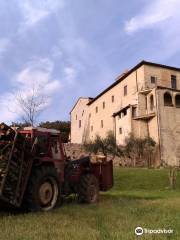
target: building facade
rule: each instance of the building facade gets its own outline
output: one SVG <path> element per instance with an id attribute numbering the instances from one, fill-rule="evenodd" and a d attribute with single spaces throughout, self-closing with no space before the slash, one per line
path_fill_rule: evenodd
<path id="1" fill-rule="evenodd" d="M 152 137 L 159 147 L 159 165 L 171 165 L 180 166 L 180 68 L 179 68 L 143 61 L 129 71 L 118 77 L 114 83 L 94 98 L 80 98 L 75 105 L 71 112 L 71 142 L 80 144 L 86 141 L 95 139 L 94 138 L 98 135 L 105 137 L 108 131 L 113 131 L 117 142 L 119 145 L 123 145 L 127 137 L 132 134 L 136 137 L 144 138 L 145 137 Z"/>

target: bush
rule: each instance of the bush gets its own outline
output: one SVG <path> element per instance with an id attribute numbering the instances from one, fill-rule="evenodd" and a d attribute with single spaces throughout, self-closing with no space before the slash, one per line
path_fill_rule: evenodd
<path id="1" fill-rule="evenodd" d="M 92 153 L 96 154 L 98 153 L 102 153 L 105 155 L 103 156 L 111 155 L 115 156 L 119 154 L 118 151 L 120 150 L 117 145 L 116 142 L 116 140 L 114 136 L 113 132 L 109 131 L 104 139 L 97 135 L 94 141 L 90 141 L 84 144 L 85 150 Z"/>
<path id="2" fill-rule="evenodd" d="M 141 138 L 136 138 L 132 136 L 131 136 L 125 140 L 125 144 L 124 146 L 120 146 L 116 144 L 116 140 L 114 135 L 113 132 L 108 132 L 106 138 L 101 138 L 98 134 L 95 139 L 95 140 L 84 144 L 85 150 L 91 153 L 97 154 L 98 153 L 103 153 L 107 158 L 107 155 L 111 155 L 114 157 L 116 156 L 124 158 L 129 158 L 131 161 L 131 165 L 135 167 L 138 161 L 143 161 L 148 167 L 152 166 L 152 159 L 153 159 L 156 148 L 156 143 L 153 139 L 148 137 L 143 139 Z"/>
<path id="3" fill-rule="evenodd" d="M 132 136 L 131 136 L 125 140 L 125 146 L 122 152 L 124 156 L 130 158 L 132 162 L 132 165 L 135 166 L 137 162 L 138 161 L 145 160 L 147 166 L 150 167 L 152 164 L 152 157 L 154 154 L 156 147 L 156 143 L 153 139 L 149 137 L 143 138 L 136 138 Z"/>

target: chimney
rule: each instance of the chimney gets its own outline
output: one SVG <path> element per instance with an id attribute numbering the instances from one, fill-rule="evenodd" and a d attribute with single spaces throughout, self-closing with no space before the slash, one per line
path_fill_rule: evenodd
<path id="1" fill-rule="evenodd" d="M 119 75 L 115 80 L 116 81 L 117 81 L 122 77 L 128 73 L 129 71 L 130 70 L 126 69 L 122 72 L 123 73 Z"/>

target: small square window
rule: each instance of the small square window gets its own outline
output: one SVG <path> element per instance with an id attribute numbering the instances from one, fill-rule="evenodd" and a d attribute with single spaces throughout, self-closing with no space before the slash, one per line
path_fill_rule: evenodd
<path id="1" fill-rule="evenodd" d="M 132 115 L 133 119 L 135 117 L 137 117 L 137 107 L 132 107 Z"/>
<path id="2" fill-rule="evenodd" d="M 124 96 L 128 95 L 127 94 L 127 86 L 128 85 L 124 86 Z"/>
<path id="3" fill-rule="evenodd" d="M 158 79 L 154 76 L 151 76 L 151 83 L 154 84 L 156 83 L 156 79 Z"/>
<path id="4" fill-rule="evenodd" d="M 145 96 L 145 108 L 147 111 L 147 96 Z"/>
<path id="5" fill-rule="evenodd" d="M 175 89 L 177 88 L 177 84 L 176 77 L 175 75 L 171 75 L 171 86 L 174 90 Z"/>
<path id="6" fill-rule="evenodd" d="M 105 109 L 105 102 L 103 102 L 103 109 Z"/>
<path id="7" fill-rule="evenodd" d="M 122 134 L 122 128 L 119 128 L 119 134 Z"/>
<path id="8" fill-rule="evenodd" d="M 101 128 L 103 128 L 104 127 L 103 120 L 101 120 Z"/>
<path id="9" fill-rule="evenodd" d="M 112 102 L 114 102 L 114 96 L 112 96 Z"/>
<path id="10" fill-rule="evenodd" d="M 122 118 L 123 117 L 127 115 L 127 109 L 124 109 L 121 114 Z"/>

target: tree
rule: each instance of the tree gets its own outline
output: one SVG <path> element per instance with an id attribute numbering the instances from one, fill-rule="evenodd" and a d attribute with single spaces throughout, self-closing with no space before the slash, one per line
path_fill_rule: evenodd
<path id="1" fill-rule="evenodd" d="M 154 155 L 156 148 L 156 143 L 152 138 L 148 137 L 141 139 L 143 138 L 136 138 L 132 136 L 128 137 L 125 141 L 125 145 L 121 146 L 117 145 L 116 140 L 113 133 L 112 132 L 108 132 L 107 136 L 105 138 L 101 138 L 101 137 L 97 135 L 94 141 L 90 141 L 90 142 L 84 144 L 85 150 L 89 152 L 97 154 L 99 152 L 103 153 L 106 158 L 109 154 L 110 155 L 114 157 L 116 156 L 124 158 L 129 158 L 131 161 L 131 165 L 135 167 L 138 161 L 142 161 L 146 166 L 151 167 L 152 165 L 152 156 Z"/>
<path id="2" fill-rule="evenodd" d="M 156 143 L 153 139 L 149 137 L 143 138 L 135 138 L 135 137 L 131 135 L 130 137 L 126 138 L 125 143 L 125 145 L 122 152 L 124 157 L 130 158 L 133 166 L 136 166 L 138 160 L 139 161 L 145 161 L 145 163 L 148 167 L 152 166 L 152 156 L 156 149 Z"/>
<path id="3" fill-rule="evenodd" d="M 15 99 L 17 103 L 17 107 L 20 113 L 23 123 L 28 124 L 32 126 L 34 126 L 36 122 L 38 117 L 42 111 L 43 111 L 47 104 L 48 98 L 48 97 L 43 94 L 41 90 L 41 87 L 42 86 L 33 84 L 32 88 L 27 92 L 26 90 L 26 93 L 22 92 L 17 93 L 15 97 Z"/>
<path id="4" fill-rule="evenodd" d="M 98 134 L 96 137 L 94 141 L 90 141 L 85 143 L 84 146 L 85 150 L 89 152 L 97 154 L 99 152 L 103 153 L 105 155 L 103 156 L 112 155 L 114 159 L 115 156 L 120 156 L 121 154 L 121 148 L 117 146 L 115 137 L 112 131 L 109 131 L 106 136 L 105 138 L 101 138 Z"/>
<path id="5" fill-rule="evenodd" d="M 64 143 L 67 143 L 69 141 L 70 127 L 70 122 L 68 121 L 55 121 L 51 122 L 47 121 L 46 122 L 42 122 L 38 125 L 41 127 L 53 129 L 59 130 L 61 133 L 61 138 Z"/>

